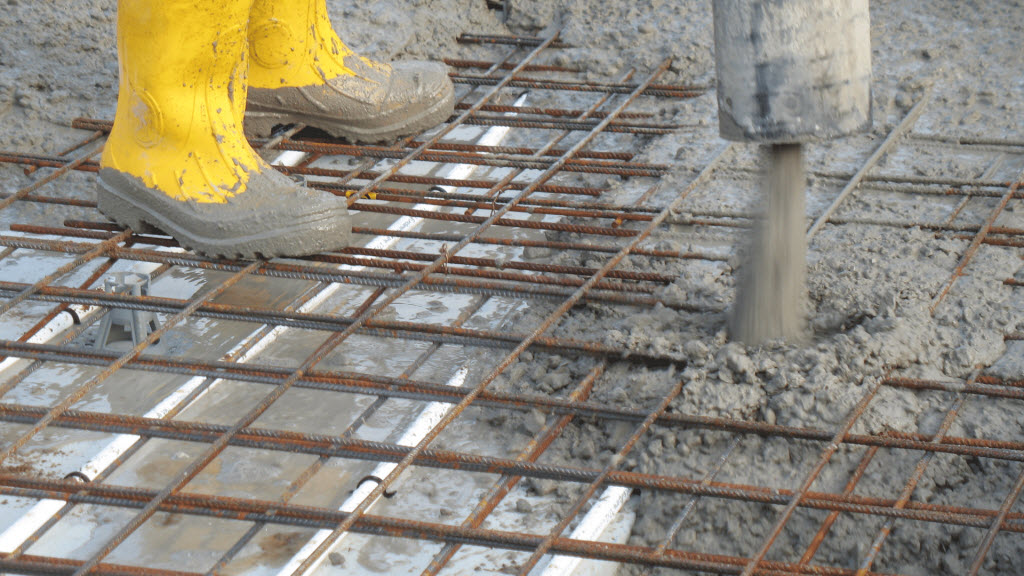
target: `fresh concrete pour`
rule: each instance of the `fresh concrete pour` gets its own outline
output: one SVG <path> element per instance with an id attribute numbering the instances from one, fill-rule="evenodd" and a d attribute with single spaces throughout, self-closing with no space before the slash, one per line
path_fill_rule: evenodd
<path id="1" fill-rule="evenodd" d="M 805 269 L 805 187 L 801 143 L 846 135 L 870 128 L 870 32 L 867 0 L 817 0 L 736 2 L 732 0 L 720 0 L 713 3 L 720 131 L 724 139 L 771 144 L 768 160 L 766 217 L 756 228 L 743 272 L 734 311 L 733 334 L 738 341 L 756 345 L 773 338 L 794 339 L 804 333 Z"/>
<path id="2" fill-rule="evenodd" d="M 806 260 L 805 219 L 805 181 L 802 146 L 798 144 L 775 144 L 770 146 L 768 157 L 769 168 L 765 180 L 767 207 L 765 218 L 756 225 L 743 270 L 733 314 L 733 334 L 739 341 L 755 344 L 774 338 L 792 339 L 800 337 L 805 331 L 804 324 Z"/>
<path id="3" fill-rule="evenodd" d="M 808 247 L 808 338 L 749 347 L 729 340 L 723 314 L 585 306 L 572 310 L 554 334 L 679 356 L 689 363 L 685 373 L 669 374 L 614 364 L 595 387 L 592 401 L 632 407 L 654 405 L 680 376 L 687 384 L 673 411 L 798 426 L 834 426 L 871 381 L 892 365 L 924 378 L 965 378 L 979 364 L 1008 379 L 1022 377 L 1022 343 L 1003 341 L 1004 332 L 1024 330 L 1024 290 L 1003 284 L 1008 276 L 1024 280 L 1019 251 L 985 246 L 934 315 L 927 306 L 949 278 L 969 240 L 925 229 L 847 224 L 824 226 Z M 934 95 L 912 132 L 1021 140 L 1024 105 L 1020 81 L 1020 1 L 886 0 L 871 3 L 874 76 L 872 133 L 804 147 L 808 216 L 817 216 L 919 99 L 929 85 Z M 577 65 L 597 81 L 611 81 L 634 66 L 643 75 L 669 55 L 674 61 L 661 83 L 712 83 L 715 72 L 711 14 L 704 0 L 515 0 L 507 26 L 479 0 L 330 0 L 332 16 L 354 46 L 379 59 L 436 57 L 495 58 L 499 51 L 454 43 L 459 32 L 546 34 L 559 29 L 570 48 L 555 51 L 550 63 Z M 113 35 L 114 0 L 11 1 L 0 12 L 0 137 L 5 149 L 54 153 L 83 135 L 66 127 L 74 116 L 112 117 L 116 77 Z M 714 122 L 717 102 L 710 94 L 659 112 L 666 121 L 700 127 L 641 141 L 639 160 L 673 165 L 666 184 L 650 205 L 665 206 L 723 147 Z M 916 575 L 965 573 L 984 530 L 900 521 L 890 535 L 874 570 Z M 1024 166 L 1018 149 L 999 155 L 969 147 L 941 147 L 912 136 L 880 161 L 874 173 L 1004 181 L 1018 179 Z M 776 517 L 775 509 L 704 497 L 672 543 L 678 549 L 750 555 Z M 1019 470 L 1009 462 L 948 456 L 935 458 L 912 500 L 998 508 Z M 690 429 L 657 429 L 638 446 L 623 468 L 700 479 L 730 446 L 733 435 Z M 716 479 L 791 488 L 805 475 L 821 446 L 747 436 Z M 630 260 L 622 267 L 673 273 L 679 278 L 660 295 L 665 299 L 731 306 L 740 274 L 727 262 Z M 755 147 L 736 144 L 710 182 L 689 196 L 685 211 L 748 211 L 760 189 L 750 174 L 765 162 Z M 868 180 L 836 213 L 841 219 L 941 220 L 956 210 L 961 198 L 895 195 Z M 861 432 L 933 432 L 950 397 L 888 390 L 861 421 Z M 545 415 L 481 409 L 481 418 L 459 420 L 438 446 L 465 450 L 526 443 Z M 591 367 L 580 360 L 527 352 L 495 384 L 495 391 L 565 394 Z M 406 515 L 435 519 L 487 485 L 455 484 L 462 476 L 415 470 L 399 487 Z M 321 574 L 414 574 L 419 541 L 369 541 L 354 534 L 343 565 L 323 567 Z M 602 466 L 629 431 L 615 423 L 578 420 L 547 453 L 551 460 L 577 466 Z M 856 570 L 868 550 L 881 520 L 843 514 L 812 562 Z M 1019 403 L 971 398 L 957 423 L 968 435 L 1020 440 L 1024 417 Z M 541 531 L 564 511 L 538 506 L 541 494 L 572 503 L 577 485 L 538 479 L 506 498 L 516 529 Z M 658 546 L 689 497 L 648 491 L 633 496 L 638 514 L 629 543 Z M 663 250 L 728 250 L 747 241 L 747 229 L 709 229 L 671 223 L 658 230 L 652 242 Z M 883 449 L 862 482 L 863 493 L 895 498 L 916 462 L 905 454 Z M 272 558 L 293 554 L 304 542 L 295 531 L 282 530 L 258 537 L 247 567 L 224 574 L 271 574 Z M 96 219 L 93 211 L 19 202 L 0 214 L 0 228 L 13 221 L 57 224 L 65 217 Z M 1018 533 L 998 537 L 983 573 L 1017 575 L 1024 545 Z M 798 559 L 805 549 L 799 537 L 819 530 L 823 516 L 810 513 L 796 517 L 771 554 Z M 822 476 L 821 489 L 840 493 L 861 454 L 845 447 Z M 956 223 L 974 227 L 985 221 L 995 200 L 975 196 L 960 212 Z M 224 467 L 252 478 L 302 463 L 239 460 Z M 610 178 L 607 202 L 631 202 L 651 184 Z M 92 198 L 95 175 L 72 174 L 54 194 Z M 335 434 L 333 406 L 281 413 L 281 420 L 303 414 L 295 425 L 328 423 Z M 193 418 L 210 420 L 234 412 L 240 400 L 227 396 Z M 31 182 L 19 166 L 0 166 L 5 193 Z M 998 225 L 1024 228 L 1024 202 L 1012 200 Z M 508 319 L 517 331 L 547 314 L 540 306 Z M 276 352 L 282 363 L 319 342 L 305 340 Z M 556 263 L 598 265 L 584 254 L 549 254 Z M 676 575 L 677 571 L 622 567 L 619 575 Z M 485 373 L 495 359 L 482 353 L 479 358 L 456 358 Z M 479 550 L 480 573 L 502 575 L 500 558 L 489 565 Z M 12 397 L 18 402 L 54 392 L 40 385 Z M 377 362 L 393 362 L 378 349 L 353 350 Z M 138 546 L 140 555 L 168 545 L 168 538 Z M 152 467 L 152 485 L 167 480 L 166 468 Z M 534 106 L 574 105 L 575 101 L 531 102 Z M 199 333 L 188 341 L 208 342 L 215 334 Z M 53 540 L 52 549 L 68 549 L 68 541 Z M 157 295 L 183 296 L 167 287 Z"/>

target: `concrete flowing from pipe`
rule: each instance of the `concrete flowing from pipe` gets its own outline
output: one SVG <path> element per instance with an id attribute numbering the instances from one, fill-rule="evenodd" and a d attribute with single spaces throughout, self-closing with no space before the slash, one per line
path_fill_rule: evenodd
<path id="1" fill-rule="evenodd" d="M 749 345 L 756 345 L 770 339 L 778 338 L 792 340 L 800 338 L 804 332 L 804 316 L 803 303 L 806 299 L 806 285 L 805 191 L 806 183 L 803 166 L 802 144 L 777 144 L 770 147 L 769 158 L 769 172 L 766 179 L 767 212 L 765 218 L 756 226 L 745 264 L 741 274 L 733 320 L 733 333 L 737 339 Z"/>

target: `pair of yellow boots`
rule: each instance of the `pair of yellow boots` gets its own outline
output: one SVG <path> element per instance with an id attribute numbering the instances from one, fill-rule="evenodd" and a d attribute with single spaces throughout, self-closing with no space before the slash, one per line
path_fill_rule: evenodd
<path id="1" fill-rule="evenodd" d="M 267 136 L 275 125 L 301 122 L 353 141 L 372 142 L 389 140 L 428 128 L 446 119 L 454 107 L 454 90 L 443 65 L 425 62 L 377 63 L 354 54 L 334 33 L 323 0 L 118 0 L 118 50 L 120 66 L 120 90 L 114 126 L 103 153 L 98 193 L 99 209 L 114 220 L 139 232 L 157 228 L 175 237 L 184 246 L 211 255 L 248 258 L 299 255 L 338 249 L 348 245 L 351 228 L 344 199 L 300 186 L 265 163 L 248 144 L 245 136 Z"/>

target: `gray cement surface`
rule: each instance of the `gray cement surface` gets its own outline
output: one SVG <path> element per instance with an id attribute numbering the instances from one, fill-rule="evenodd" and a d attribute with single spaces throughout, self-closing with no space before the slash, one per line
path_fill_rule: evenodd
<path id="1" fill-rule="evenodd" d="M 590 305 L 574 309 L 554 333 L 680 357 L 690 363 L 682 374 L 612 364 L 597 384 L 593 401 L 652 408 L 679 376 L 687 383 L 672 411 L 832 429 L 841 422 L 869 384 L 894 365 L 904 374 L 938 379 L 965 378 L 980 365 L 1003 377 L 1021 380 L 1024 349 L 1002 335 L 1024 329 L 1024 291 L 1002 284 L 1007 277 L 1022 279 L 1020 250 L 983 246 L 933 314 L 929 310 L 971 241 L 925 229 L 846 224 L 826 226 L 808 247 L 809 342 L 748 347 L 727 341 L 726 315 L 669 309 L 637 310 Z M 1018 1 L 890 0 L 872 2 L 873 133 L 813 147 L 808 153 L 807 221 L 821 213 L 845 183 L 829 172 L 854 173 L 927 89 L 933 99 L 914 127 L 914 133 L 1024 139 L 1023 3 Z M 491 48 L 456 45 L 458 32 L 547 33 L 560 29 L 571 48 L 554 55 L 554 63 L 580 65 L 591 79 L 614 79 L 635 66 L 642 75 L 670 55 L 674 61 L 663 82 L 709 83 L 714 76 L 710 3 L 669 0 L 514 0 L 507 24 L 478 1 L 434 0 L 336 0 L 329 5 L 341 34 L 369 56 L 407 58 L 430 56 L 494 56 Z M 7 1 L 0 13 L 0 148 L 54 154 L 81 134 L 66 127 L 76 115 L 112 118 L 116 85 L 113 0 Z M 723 261 L 644 261 L 643 267 L 679 276 L 661 295 L 669 301 L 729 306 L 737 289 L 731 258 L 747 234 L 692 227 L 686 211 L 748 211 L 759 189 L 751 175 L 761 166 L 754 148 L 733 146 L 712 181 L 689 196 L 685 209 L 654 235 L 652 246 L 720 253 Z M 694 128 L 641 141 L 642 160 L 674 165 L 652 203 L 665 207 L 724 146 L 717 135 L 715 98 L 712 92 L 698 99 L 658 110 L 660 121 L 690 124 Z M 874 565 L 876 570 L 909 574 L 960 574 L 968 567 L 984 530 L 899 521 Z M 974 149 L 940 146 L 910 137 L 882 159 L 876 171 L 900 175 L 1017 180 L 1024 170 L 1021 148 Z M 680 549 L 739 555 L 753 555 L 779 515 L 780 508 L 704 498 L 672 544 Z M 913 496 L 920 501 L 997 509 L 1021 469 L 1004 461 L 943 456 L 933 460 Z M 823 445 L 745 436 L 717 480 L 793 489 L 805 478 Z M 733 440 L 729 433 L 655 427 L 623 465 L 627 469 L 700 478 Z M 854 433 L 935 432 L 954 395 L 883 389 L 854 429 Z M 458 420 L 436 445 L 488 452 L 515 451 L 536 431 L 544 416 L 479 409 Z M 867 182 L 835 215 L 847 219 L 941 220 L 954 214 L 960 199 L 886 193 Z M 590 368 L 587 362 L 528 352 L 493 385 L 498 390 L 564 395 Z M 631 426 L 575 420 L 545 457 L 546 461 L 600 467 L 630 434 Z M 508 499 L 512 527 L 542 532 L 550 528 L 579 491 L 579 485 L 530 480 Z M 430 471 L 413 470 L 402 483 L 404 489 L 409 515 L 462 521 L 465 474 L 447 479 Z M 1019 401 L 970 397 L 951 433 L 1024 442 L 1024 408 Z M 814 559 L 817 564 L 857 568 L 882 523 L 882 518 L 842 515 Z M 405 551 L 385 553 L 392 540 L 352 538 L 347 571 L 355 573 L 417 573 L 408 559 L 432 554 L 431 544 L 404 542 Z M 648 545 L 659 543 L 688 500 L 685 496 L 643 492 L 630 542 Z M 856 493 L 895 499 L 917 462 L 918 452 L 881 450 Z M 233 573 L 273 565 L 303 544 L 303 531 L 268 530 Z M 825 514 L 799 511 L 767 557 L 796 562 Z M 998 538 L 983 568 L 989 574 L 1019 574 L 1024 537 L 1005 533 Z M 840 492 L 864 450 L 843 447 L 813 488 Z M 57 223 L 82 211 L 21 203 L 0 213 L 0 220 Z M 503 302 L 491 318 L 525 333 L 550 311 L 540 305 L 525 309 Z M 976 197 L 960 211 L 956 222 L 979 226 L 999 200 Z M 339 499 L 353 480 L 352 471 L 333 469 L 302 497 L 309 498 L 323 485 Z M 502 573 L 521 556 L 466 552 L 483 573 Z M 608 178 L 617 202 L 634 201 L 651 183 Z M 52 193 L 92 197 L 92 176 L 76 175 Z M 9 193 L 30 182 L 17 167 L 0 166 L 0 189 Z M 996 225 L 1024 228 L 1024 204 L 1012 199 Z M 244 457 L 212 478 L 234 488 L 245 475 Z M 473 358 L 472 382 L 501 358 L 490 351 Z M 539 255 L 557 263 L 599 265 L 603 262 L 569 254 Z M 299 337 L 278 351 L 282 364 L 310 346 Z M 164 533 L 154 527 L 152 544 L 186 531 L 171 518 Z M 387 413 L 371 429 L 383 433 L 400 415 Z M 166 469 L 123 473 L 159 481 Z M 284 462 L 274 481 L 285 482 L 296 463 Z M 152 450 L 176 458 L 187 451 L 164 446 Z M 443 382 L 444 361 L 425 372 Z M 530 508 L 541 494 L 557 504 Z M 326 566 L 323 573 L 345 573 L 343 566 Z M 316 401 L 298 398 L 296 409 Z M 219 533 L 216 525 L 199 534 Z"/>

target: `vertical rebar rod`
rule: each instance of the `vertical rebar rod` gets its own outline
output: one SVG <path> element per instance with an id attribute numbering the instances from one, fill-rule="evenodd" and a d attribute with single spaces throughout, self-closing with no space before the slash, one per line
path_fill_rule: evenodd
<path id="1" fill-rule="evenodd" d="M 913 493 L 935 456 L 936 452 L 926 452 L 919 460 L 893 508 L 898 509 L 903 509 L 911 499 Z M 869 572 L 883 545 L 891 532 L 896 520 L 894 517 L 890 517 L 883 524 L 857 571 L 857 576 L 863 576 Z M 939 427 L 931 440 L 931 444 L 937 444 L 942 442 L 946 434 L 955 421 L 967 398 L 966 394 L 960 393 L 955 398 L 950 408 L 946 413 Z M 977 376 L 977 372 L 970 377 L 972 382 Z"/>
<path id="2" fill-rule="evenodd" d="M 558 523 L 552 528 L 544 539 L 533 551 L 531 555 L 519 568 L 519 576 L 527 576 L 552 546 L 595 493 L 607 480 L 610 474 L 622 464 L 642 437 L 646 434 L 657 419 L 668 409 L 671 404 L 682 391 L 684 386 L 683 379 L 676 377 L 676 383 L 666 395 L 659 404 L 635 430 L 613 457 L 597 478 L 593 480 Z"/>
<path id="3" fill-rule="evenodd" d="M 671 547 L 675 539 L 699 501 L 703 499 L 701 495 L 692 495 L 687 501 L 677 518 L 669 528 L 664 538 L 655 549 L 655 554 L 659 557 L 664 556 Z M 715 479 L 724 467 L 740 443 L 742 436 L 737 435 L 709 471 L 704 476 L 701 481 L 701 486 L 709 486 Z M 651 576 L 653 570 L 649 567 L 643 572 L 644 576 Z"/>
<path id="4" fill-rule="evenodd" d="M 822 452 L 817 462 L 799 488 L 792 497 L 767 537 L 758 551 L 743 568 L 740 576 L 752 576 L 755 572 L 805 496 L 845 439 L 854 425 L 867 408 L 884 383 L 886 376 L 877 378 L 853 408 L 836 431 L 832 439 Z"/>
<path id="5" fill-rule="evenodd" d="M 474 509 L 462 523 L 462 527 L 479 528 L 490 514 L 521 480 L 523 476 L 511 475 L 503 475 L 480 500 Z M 516 461 L 535 462 L 573 419 L 574 415 L 568 414 L 547 422 L 535 435 L 524 449 L 518 454 Z M 604 372 L 607 365 L 606 361 L 600 361 L 568 396 L 572 400 L 586 400 L 596 382 Z M 434 576 L 444 568 L 462 545 L 458 543 L 446 543 L 422 572 L 420 576 Z"/>
<path id="6" fill-rule="evenodd" d="M 850 195 L 854 193 L 860 184 L 874 167 L 915 123 L 924 111 L 932 93 L 929 88 L 897 126 L 893 129 L 882 143 L 854 175 L 833 201 L 815 221 L 807 231 L 807 239 L 809 243 L 846 199 Z"/>
<path id="7" fill-rule="evenodd" d="M 991 525 L 982 541 L 979 545 L 974 559 L 968 572 L 969 576 L 976 576 L 983 566 L 986 558 L 992 546 L 1011 510 L 1024 490 L 1024 469 L 1023 467 L 1013 487 L 1001 504 L 998 515 L 993 520 Z"/>
<path id="8" fill-rule="evenodd" d="M 966 268 L 975 254 L 984 242 L 999 216 L 1004 210 L 1009 202 L 1015 195 L 1024 182 L 1024 173 L 1011 185 L 1003 196 L 982 227 L 978 230 L 971 243 L 965 251 L 951 277 L 936 296 L 930 306 L 929 311 L 933 314 L 957 281 L 963 274 Z"/>
<path id="9" fill-rule="evenodd" d="M 828 515 L 803 555 L 799 561 L 799 565 L 806 566 L 813 560 L 814 556 L 839 516 L 839 511 L 832 511 Z M 859 482 L 863 477 L 870 464 L 873 460 L 879 449 L 876 445 L 868 448 L 844 489 L 842 495 L 847 496 L 853 494 Z"/>
<path id="10" fill-rule="evenodd" d="M 309 570 L 317 559 L 325 554 L 341 534 L 349 530 L 365 511 L 371 499 L 379 498 L 388 487 L 437 436 L 463 411 L 535 340 L 551 327 L 634 248 L 668 217 L 669 212 L 667 208 L 653 220 L 643 232 L 633 237 L 630 243 L 614 256 L 566 301 L 559 307 L 530 335 L 524 340 L 458 404 L 451 409 L 441 420 L 374 490 L 364 502 L 351 513 L 295 572 L 301 575 Z M 442 257 L 409 281 L 414 285 L 444 264 L 448 254 L 453 255 L 469 244 L 512 206 L 532 193 L 560 170 L 565 161 L 587 145 L 649 85 L 668 68 L 670 61 L 666 60 L 637 89 L 586 136 L 569 150 L 533 183 L 518 194 L 509 204 L 495 212 L 471 234 L 465 238 Z M 371 311 L 371 317 L 377 311 Z"/>

